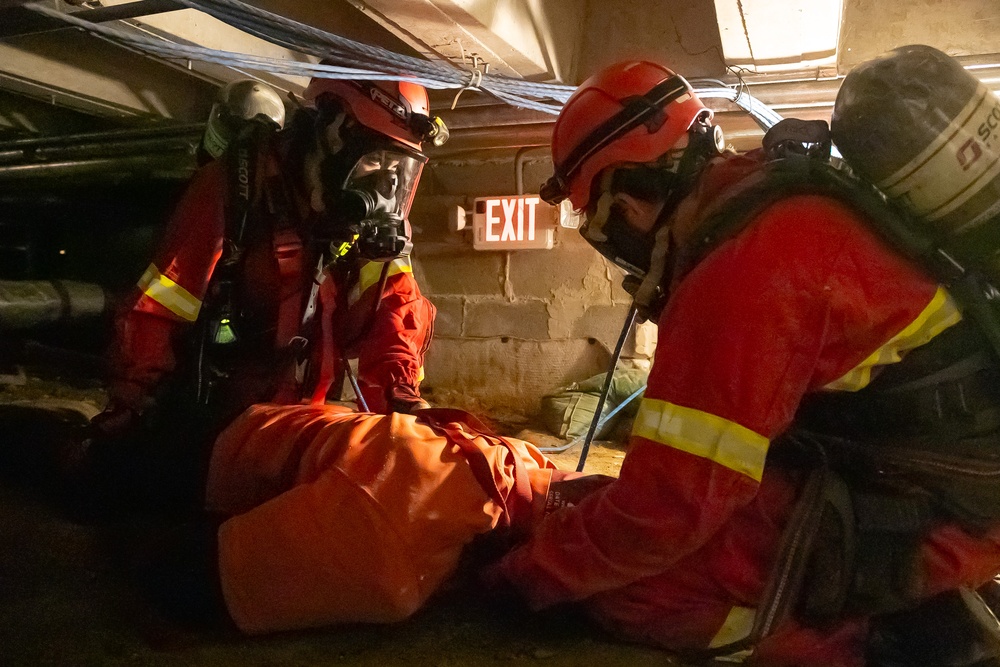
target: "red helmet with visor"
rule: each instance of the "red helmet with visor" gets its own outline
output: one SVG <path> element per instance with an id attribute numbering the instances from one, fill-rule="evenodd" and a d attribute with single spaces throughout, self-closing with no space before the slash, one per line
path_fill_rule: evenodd
<path id="1" fill-rule="evenodd" d="M 306 100 L 316 105 L 322 96 L 331 95 L 344 105 L 349 114 L 364 126 L 419 151 L 423 141 L 430 141 L 435 145 L 442 145 L 448 138 L 448 130 L 438 116 L 430 116 L 428 95 L 424 86 L 408 81 L 358 81 L 322 78 L 313 78 L 303 93 Z"/>
<path id="2" fill-rule="evenodd" d="M 555 124 L 552 141 L 552 154 L 556 172 L 542 188 L 542 198 L 553 204 L 569 198 L 575 210 L 585 210 L 590 199 L 593 180 L 607 167 L 620 163 L 645 163 L 654 161 L 678 146 L 697 119 L 710 120 L 713 114 L 696 96 L 687 81 L 662 65 L 644 61 L 629 61 L 610 66 L 584 81 L 566 103 Z"/>

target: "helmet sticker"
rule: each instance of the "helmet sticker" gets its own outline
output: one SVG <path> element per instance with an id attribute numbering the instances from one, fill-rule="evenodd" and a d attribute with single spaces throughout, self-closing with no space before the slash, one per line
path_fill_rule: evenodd
<path id="1" fill-rule="evenodd" d="M 409 110 L 402 102 L 395 100 L 382 90 L 375 86 L 369 86 L 369 94 L 371 99 L 385 108 L 400 119 L 405 120 L 409 114 Z"/>

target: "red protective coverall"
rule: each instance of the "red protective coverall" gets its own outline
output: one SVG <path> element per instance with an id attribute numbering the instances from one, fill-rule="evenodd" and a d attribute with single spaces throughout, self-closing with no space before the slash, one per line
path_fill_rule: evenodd
<path id="1" fill-rule="evenodd" d="M 260 168 L 263 195 L 250 214 L 237 305 L 245 313 L 241 320 L 254 332 L 242 348 L 236 379 L 227 383 L 237 395 L 228 397 L 230 411 L 236 413 L 253 403 L 265 401 L 298 402 L 300 396 L 322 401 L 345 353 L 359 358 L 359 382 L 370 410 L 385 412 L 388 399 L 418 400 L 424 354 L 431 341 L 435 307 L 419 292 L 408 257 L 392 261 L 380 304 L 375 307 L 382 262 L 366 262 L 349 278 L 327 271 L 319 292 L 316 333 L 311 356 L 311 382 L 300 388 L 295 387 L 292 355 L 282 348 L 297 334 L 318 261 L 320 247 L 302 243 L 300 234 L 314 218 L 307 203 L 281 175 L 277 155 L 270 153 Z M 226 177 L 223 160 L 207 164 L 194 178 L 172 216 L 162 245 L 117 319 L 112 352 L 111 402 L 141 412 L 166 375 L 177 369 L 185 334 L 191 333 L 222 250 Z M 272 233 L 272 222 L 278 215 L 286 215 L 283 234 Z M 284 207 L 275 206 L 277 188 L 283 190 Z"/>
<path id="2" fill-rule="evenodd" d="M 660 319 L 656 355 L 619 479 L 571 508 L 555 512 L 544 520 L 529 543 L 505 556 L 499 571 L 538 608 L 579 599 L 602 624 L 625 637 L 674 649 L 721 646 L 747 636 L 782 533 L 802 482 L 792 473 L 764 465 L 769 444 L 790 425 L 802 398 L 809 392 L 858 390 L 867 384 L 879 365 L 892 363 L 961 319 L 948 293 L 888 248 L 841 202 L 817 195 L 795 195 L 766 207 L 736 236 L 718 246 L 679 283 Z M 963 585 L 980 586 L 1000 570 L 1000 528 L 976 540 L 952 526 L 940 526 L 921 549 L 922 591 L 928 595 Z M 788 622 L 757 647 L 759 665 L 860 666 L 866 619 L 850 619 L 823 634 Z M 759 168 L 751 157 L 733 157 L 714 163 L 678 214 L 696 220 Z"/>
<path id="3" fill-rule="evenodd" d="M 215 442 L 207 486 L 207 509 L 232 516 L 220 528 L 218 539 L 221 582 L 229 614 L 243 631 L 253 634 L 347 622 L 390 622 L 404 619 L 418 609 L 456 567 L 462 548 L 478 535 L 509 521 L 513 528 L 528 530 L 543 514 L 550 480 L 577 476 L 558 472 L 530 442 L 484 435 L 469 416 L 454 410 L 423 410 L 417 416 L 395 413 L 388 415 L 360 414 L 338 406 L 285 406 L 255 404 L 231 424 Z M 432 428 L 424 422 L 432 419 L 441 426 Z"/>

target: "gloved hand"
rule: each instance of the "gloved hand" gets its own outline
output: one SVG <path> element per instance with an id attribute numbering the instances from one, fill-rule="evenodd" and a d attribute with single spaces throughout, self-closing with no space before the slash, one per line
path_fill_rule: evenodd
<path id="1" fill-rule="evenodd" d="M 129 407 L 121 406 L 111 405 L 106 407 L 104 411 L 94 416 L 90 423 L 94 438 L 117 438 L 123 436 L 138 426 L 140 416 L 138 412 Z"/>
<path id="2" fill-rule="evenodd" d="M 418 410 L 430 408 L 430 404 L 426 401 L 419 398 L 411 399 L 393 398 L 388 403 L 388 411 L 408 414 L 412 414 Z"/>
<path id="3" fill-rule="evenodd" d="M 588 474 L 573 472 L 554 471 L 552 480 L 550 483 L 544 512 L 545 516 L 560 509 L 577 505 L 587 496 L 615 481 L 614 477 L 598 474 Z"/>
<path id="4" fill-rule="evenodd" d="M 68 483 L 82 487 L 92 484 L 95 443 L 101 443 L 102 446 L 124 441 L 131 432 L 138 428 L 140 415 L 130 408 L 119 406 L 109 405 L 100 413 L 94 416 L 83 430 L 80 438 L 64 447 L 60 452 L 58 463 L 62 474 Z"/>

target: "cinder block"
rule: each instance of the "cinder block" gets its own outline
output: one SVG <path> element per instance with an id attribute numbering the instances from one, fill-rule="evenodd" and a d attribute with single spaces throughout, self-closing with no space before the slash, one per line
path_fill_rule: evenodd
<path id="1" fill-rule="evenodd" d="M 625 271 L 612 264 L 609 260 L 604 260 L 609 269 L 608 273 L 610 277 L 612 302 L 616 304 L 631 304 L 633 299 L 632 295 L 627 292 L 622 286 L 623 281 L 626 275 Z"/>
<path id="2" fill-rule="evenodd" d="M 525 193 L 538 193 L 541 186 L 546 180 L 552 176 L 554 170 L 552 165 L 550 149 L 546 148 L 533 151 L 525 156 L 522 172 L 523 184 Z"/>
<path id="3" fill-rule="evenodd" d="M 602 345 L 582 340 L 552 341 L 526 341 L 514 339 L 459 339 L 439 337 L 432 344 L 425 364 L 426 378 L 422 384 L 422 391 L 434 405 L 460 407 L 488 416 L 505 417 L 509 412 L 518 415 L 535 415 L 543 395 L 572 382 L 579 381 L 606 370 L 609 355 Z"/>
<path id="4" fill-rule="evenodd" d="M 576 244 L 557 247 L 550 250 L 540 250 L 512 252 L 509 275 L 514 294 L 517 298 L 532 297 L 550 300 L 573 299 L 583 299 L 596 303 L 611 304 L 611 284 L 604 260 L 589 246 Z"/>
<path id="5" fill-rule="evenodd" d="M 462 333 L 464 318 L 465 297 L 452 297 L 436 295 L 429 297 L 431 301 L 438 309 L 434 325 L 434 335 L 446 337 L 460 337 Z"/>
<path id="6" fill-rule="evenodd" d="M 514 163 L 512 153 L 488 159 L 474 158 L 431 163 L 427 166 L 434 174 L 436 194 L 467 195 L 475 197 L 516 194 Z"/>
<path id="7" fill-rule="evenodd" d="M 597 305 L 587 308 L 583 315 L 574 322 L 572 337 L 579 338 L 596 338 L 610 350 L 614 349 L 627 315 L 628 307 L 619 305 L 612 306 L 608 305 Z"/>
<path id="8" fill-rule="evenodd" d="M 469 300 L 466 306 L 464 336 L 469 337 L 493 337 L 504 336 L 527 340 L 549 340 L 549 316 L 546 302 L 539 300 L 525 300 L 512 303 L 502 299 L 489 299 L 487 300 Z"/>
<path id="9" fill-rule="evenodd" d="M 422 291 L 429 296 L 438 295 L 462 295 L 503 296 L 503 254 L 494 252 L 478 252 L 462 247 L 456 247 L 438 243 L 425 243 L 416 246 L 413 254 L 415 274 Z"/>
<path id="10" fill-rule="evenodd" d="M 634 353 L 636 357 L 648 359 L 652 359 L 654 355 L 658 338 L 658 327 L 656 323 L 646 321 L 636 325 L 636 329 L 634 337 Z"/>
<path id="11" fill-rule="evenodd" d="M 409 215 L 409 219 L 413 230 L 414 242 L 416 246 L 431 241 L 448 243 L 454 245 L 471 245 L 471 240 L 467 238 L 469 232 L 450 232 L 448 224 L 449 211 L 456 206 L 461 206 L 468 211 L 471 207 L 465 195 L 446 195 L 422 196 L 418 194 L 415 199 Z"/>

